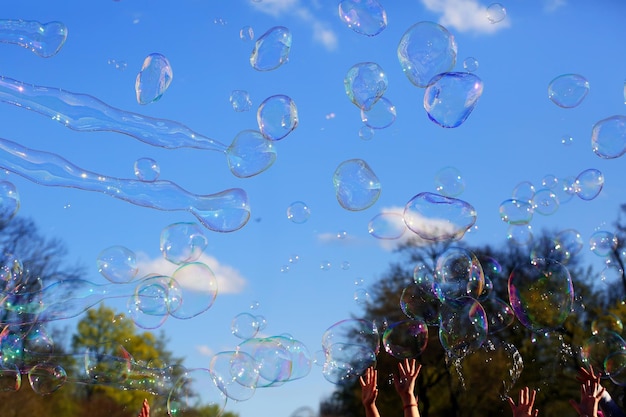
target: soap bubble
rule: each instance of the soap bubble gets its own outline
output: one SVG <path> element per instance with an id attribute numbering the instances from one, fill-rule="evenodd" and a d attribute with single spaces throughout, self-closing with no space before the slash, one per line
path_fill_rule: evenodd
<path id="1" fill-rule="evenodd" d="M 576 74 L 564 74 L 553 79 L 548 86 L 548 96 L 553 103 L 562 108 L 572 108 L 578 106 L 585 98 L 589 91 L 589 83 L 583 76 Z"/>
<path id="2" fill-rule="evenodd" d="M 454 128 L 460 126 L 469 116 L 475 107 L 483 91 L 483 83 L 481 79 L 472 73 L 462 72 L 451 72 L 438 75 L 431 79 L 424 93 L 424 107 L 430 119 L 437 124 L 445 128 Z"/>
<path id="3" fill-rule="evenodd" d="M 289 97 L 285 95 L 275 95 L 268 98 L 262 102 L 257 111 L 257 121 L 259 129 L 264 136 L 269 139 L 275 141 L 282 139 L 294 130 L 298 124 L 298 114 L 295 102 Z"/>
<path id="4" fill-rule="evenodd" d="M 360 139 L 364 141 L 368 141 L 372 139 L 373 138 L 375 133 L 373 129 L 371 127 L 367 126 L 362 126 L 359 130 L 358 134 Z"/>
<path id="5" fill-rule="evenodd" d="M 256 42 L 250 57 L 250 63 L 253 68 L 258 71 L 268 71 L 275 70 L 288 61 L 289 54 L 292 42 L 292 35 L 287 27 L 277 26 L 270 29 L 261 36 Z"/>
<path id="6" fill-rule="evenodd" d="M 474 72 L 478 69 L 479 65 L 479 63 L 477 59 L 473 57 L 467 57 L 463 62 L 463 68 L 468 72 Z"/>
<path id="7" fill-rule="evenodd" d="M 540 214 L 545 216 L 554 214 L 558 210 L 559 206 L 559 201 L 555 193 L 549 189 L 545 188 L 537 191 L 533 199 L 533 211 Z"/>
<path id="8" fill-rule="evenodd" d="M 244 26 L 240 29 L 239 34 L 239 36 L 242 41 L 251 41 L 254 37 L 254 31 L 252 27 L 250 26 Z"/>
<path id="9" fill-rule="evenodd" d="M 273 337 L 248 339 L 239 344 L 237 350 L 247 353 L 255 359 L 259 373 L 259 379 L 256 387 L 271 387 L 279 386 L 290 380 L 293 372 L 293 357 L 285 342 L 286 338 L 278 336 Z"/>
<path id="10" fill-rule="evenodd" d="M 337 385 L 347 385 L 354 384 L 367 368 L 376 365 L 376 355 L 372 350 L 365 346 L 339 343 L 333 345 L 326 352 L 326 359 L 323 366 L 322 373 L 325 379 L 330 382 Z"/>
<path id="11" fill-rule="evenodd" d="M 626 386 L 626 352 L 618 351 L 608 355 L 604 362 L 604 368 L 606 373 L 613 383 L 617 385 L 622 387 Z"/>
<path id="12" fill-rule="evenodd" d="M 245 340 L 250 339 L 256 336 L 259 330 L 259 322 L 256 316 L 248 313 L 241 313 L 234 317 L 231 323 L 231 333 L 235 336 L 241 339 Z"/>
<path id="13" fill-rule="evenodd" d="M 444 304 L 440 310 L 439 338 L 442 346 L 450 358 L 460 358 L 474 351 L 482 346 L 486 339 L 488 334 L 488 324 L 485 312 L 481 304 L 470 297 L 461 297 L 453 304 Z"/>
<path id="14" fill-rule="evenodd" d="M 403 320 L 389 325 L 383 334 L 382 338 L 382 342 L 386 352 L 397 359 L 416 358 L 423 352 L 427 345 L 428 339 L 428 327 L 425 322 L 418 320 Z"/>
<path id="15" fill-rule="evenodd" d="M 333 182 L 338 202 L 345 209 L 351 211 L 359 211 L 367 209 L 377 201 L 381 192 L 381 185 L 377 177 L 366 162 L 360 159 L 352 159 L 342 162 L 336 169 L 333 176 Z"/>
<path id="16" fill-rule="evenodd" d="M 43 24 L 36 21 L 14 20 L 3 20 L 2 24 L 3 28 L 3 32 L 8 32 L 9 36 L 5 33 L 1 42 L 15 44 L 30 50 L 40 57 L 47 58 L 54 56 L 60 51 L 66 41 L 68 34 L 67 26 L 61 22 L 55 21 Z"/>
<path id="17" fill-rule="evenodd" d="M 121 345 L 114 343 L 105 343 L 103 344 L 87 348 L 84 355 L 84 368 L 86 375 L 90 378 L 92 382 L 100 384 L 120 384 L 127 380 L 131 372 L 133 360 L 132 355 Z"/>
<path id="18" fill-rule="evenodd" d="M 227 155 L 229 167 L 232 173 L 236 176 L 242 178 L 247 178 L 258 174 L 272 165 L 276 159 L 276 151 L 271 140 L 267 139 L 261 132 L 252 130 L 245 130 L 238 133 L 227 150 Z"/>
<path id="19" fill-rule="evenodd" d="M 566 134 L 561 137 L 561 143 L 566 146 L 569 146 L 573 144 L 574 142 L 574 137 L 568 134 Z"/>
<path id="20" fill-rule="evenodd" d="M 597 197 L 601 191 L 604 185 L 604 176 L 598 169 L 588 169 L 581 172 L 576 178 L 573 184 L 573 189 L 578 197 L 586 201 L 591 200 Z"/>
<path id="21" fill-rule="evenodd" d="M 600 280 L 605 284 L 609 285 L 613 285 L 621 280 L 623 275 L 623 270 L 618 266 L 614 264 L 607 264 L 600 273 Z"/>
<path id="22" fill-rule="evenodd" d="M 7 181 L 0 181 L 0 225 L 6 225 L 17 213 L 20 207 L 20 197 L 14 184 Z"/>
<path id="23" fill-rule="evenodd" d="M 626 353 L 626 343 L 620 335 L 611 331 L 604 331 L 592 336 L 583 343 L 580 354 L 583 363 L 591 366 L 595 369 L 603 373 L 606 371 L 604 366 L 605 362 L 608 357 L 617 353 L 623 354 Z"/>
<path id="24" fill-rule="evenodd" d="M 257 362 L 250 354 L 240 351 L 225 351 L 215 354 L 211 359 L 209 369 L 217 386 L 227 397 L 236 401 L 244 401 L 249 399 L 254 395 L 258 381 L 260 376 Z"/>
<path id="25" fill-rule="evenodd" d="M 388 212 L 384 212 L 378 214 L 372 218 L 368 224 L 368 233 L 372 236 L 379 239 L 398 239 L 403 236 L 407 229 L 407 228 L 404 222 L 402 213 Z"/>
<path id="26" fill-rule="evenodd" d="M 441 307 L 440 295 L 435 292 L 433 279 L 429 282 L 416 282 L 407 286 L 402 292 L 400 300 L 400 306 L 405 315 L 412 319 L 423 320 L 429 325 L 437 325 L 439 318 L 439 311 Z"/>
<path id="27" fill-rule="evenodd" d="M 610 256 L 617 247 L 618 243 L 618 239 L 616 235 L 610 232 L 602 230 L 600 230 L 593 233 L 590 238 L 589 243 L 591 251 L 595 254 L 602 257 L 606 257 Z"/>
<path id="28" fill-rule="evenodd" d="M 169 316 L 170 310 L 174 310 L 179 307 L 181 298 L 181 292 L 177 282 L 170 277 L 164 276 L 154 275 L 146 277 L 139 281 L 135 289 L 133 296 L 129 298 L 127 306 L 130 317 L 137 326 L 146 329 L 154 329 L 160 327 L 166 320 Z"/>
<path id="29" fill-rule="evenodd" d="M 526 327 L 536 332 L 542 332 L 554 330 L 562 324 L 572 311 L 574 294 L 572 279 L 566 267 L 555 260 L 537 258 L 526 264 L 518 266 L 510 273 L 508 285 L 509 297 L 512 308 L 520 322 Z"/>
<path id="30" fill-rule="evenodd" d="M 554 251 L 561 254 L 561 262 L 565 264 L 575 255 L 581 251 L 583 247 L 583 241 L 579 232 L 574 229 L 566 229 L 557 234 L 554 240 Z"/>
<path id="31" fill-rule="evenodd" d="M 513 199 L 526 202 L 531 203 L 534 197 L 536 190 L 533 184 L 527 181 L 524 181 L 516 185 L 512 193 L 512 197 Z"/>
<path id="32" fill-rule="evenodd" d="M 18 391 L 21 386 L 21 373 L 18 367 L 4 362 L 0 368 L 0 392 L 11 392 Z"/>
<path id="33" fill-rule="evenodd" d="M 458 247 L 450 247 L 437 257 L 434 278 L 439 293 L 443 296 L 442 301 L 452 302 L 457 299 L 468 296 L 477 299 L 482 293 L 484 285 L 484 272 L 478 258 L 470 251 L 466 249 Z"/>
<path id="34" fill-rule="evenodd" d="M 388 82 L 386 74 L 382 68 L 377 63 L 371 62 L 365 62 L 356 64 L 349 69 L 344 79 L 344 85 L 345 91 L 349 99 L 360 109 L 369 111 L 372 107 L 384 94 L 388 86 Z"/>
<path id="35" fill-rule="evenodd" d="M 435 183 L 436 191 L 442 195 L 449 197 L 455 197 L 461 194 L 465 189 L 465 181 L 460 171 L 454 167 L 444 167 L 435 174 Z"/>
<path id="36" fill-rule="evenodd" d="M 372 322 L 361 319 L 347 319 L 338 322 L 329 327 L 324 333 L 322 337 L 322 345 L 325 351 L 329 352 L 332 346 L 337 344 L 344 345 L 355 345 L 362 346 L 376 355 L 380 347 L 380 338 L 377 327 Z"/>
<path id="37" fill-rule="evenodd" d="M 506 15 L 506 9 L 502 4 L 498 3 L 491 3 L 487 8 L 487 18 L 490 23 L 494 24 L 500 22 L 505 19 Z"/>
<path id="38" fill-rule="evenodd" d="M 28 372 L 28 380 L 34 392 L 41 395 L 47 395 L 56 391 L 64 385 L 67 380 L 67 374 L 65 370 L 61 365 L 50 363 L 40 363 L 32 367 Z"/>
<path id="39" fill-rule="evenodd" d="M 170 299 L 169 312 L 172 317 L 179 319 L 189 319 L 199 315 L 211 308 L 217 296 L 218 290 L 218 285 L 217 278 L 209 266 L 201 262 L 189 262 L 181 265 L 173 272 L 172 277 L 179 286 L 174 289 L 170 289 L 170 294 L 168 294 Z"/>
<path id="40" fill-rule="evenodd" d="M 614 314 L 610 313 L 606 313 L 598 317 L 592 321 L 591 326 L 592 335 L 596 335 L 603 332 L 608 331 L 614 332 L 618 334 L 621 334 L 623 330 L 623 322 L 619 317 Z"/>
<path id="41" fill-rule="evenodd" d="M 167 58 L 160 54 L 154 53 L 147 56 L 144 61 L 141 70 L 137 75 L 135 84 L 136 98 L 138 103 L 143 105 L 158 101 L 169 87 L 173 77 L 173 71 Z"/>
<path id="42" fill-rule="evenodd" d="M 158 164 L 155 160 L 150 158 L 144 157 L 136 160 L 134 164 L 134 173 L 137 178 L 141 181 L 153 182 L 157 180 L 160 174 L 160 168 Z"/>
<path id="43" fill-rule="evenodd" d="M 97 261 L 98 272 L 104 276 L 108 280 L 113 283 L 125 283 L 131 281 L 136 275 L 138 270 L 135 253 L 126 247 L 117 245 L 119 246 L 113 246 L 103 250 L 98 256 Z"/>
<path id="44" fill-rule="evenodd" d="M 396 118 L 396 108 L 386 97 L 381 97 L 376 103 L 369 108 L 369 110 L 361 109 L 361 121 L 367 126 L 373 129 L 384 129 L 392 125 Z"/>
<path id="45" fill-rule="evenodd" d="M 523 246 L 530 245 L 534 239 L 534 235 L 530 224 L 523 224 L 519 225 L 511 224 L 508 228 L 506 234 L 506 239 L 518 246 Z"/>
<path id="46" fill-rule="evenodd" d="M 231 104 L 234 111 L 239 112 L 245 112 L 250 110 L 252 106 L 252 102 L 248 92 L 244 90 L 233 90 L 230 95 L 229 99 Z"/>
<path id="47" fill-rule="evenodd" d="M 198 260 L 208 245 L 208 240 L 205 235 L 202 228 L 196 223 L 181 222 L 172 224 L 166 227 L 161 231 L 160 240 L 160 249 L 164 258 L 177 265 Z"/>
<path id="48" fill-rule="evenodd" d="M 297 224 L 301 224 L 306 222 L 309 218 L 311 214 L 310 209 L 307 204 L 301 201 L 296 201 L 291 203 L 287 210 L 287 218 L 292 222 Z"/>
<path id="49" fill-rule="evenodd" d="M 500 204 L 499 209 L 501 219 L 506 223 L 512 225 L 522 225 L 529 224 L 532 219 L 534 212 L 534 205 L 524 200 L 512 199 L 507 199 Z M 534 194 L 533 199 L 534 201 Z"/>
<path id="50" fill-rule="evenodd" d="M 604 159 L 611 159 L 621 157 L 626 151 L 626 116 L 613 116 L 608 118 L 601 120 L 594 125 L 592 131 L 592 149 L 595 154 Z"/>
<path id="51" fill-rule="evenodd" d="M 507 302 L 496 297 L 488 297 L 480 302 L 485 311 L 488 322 L 489 335 L 500 331 L 512 325 L 515 320 L 515 314 L 512 308 Z"/>
<path id="52" fill-rule="evenodd" d="M 357 288 L 354 292 L 353 297 L 355 302 L 359 305 L 368 305 L 370 302 L 371 298 L 369 293 L 366 289 L 362 288 Z"/>
<path id="53" fill-rule="evenodd" d="M 372 37 L 377 35 L 385 29 L 387 25 L 387 17 L 386 12 L 380 3 L 376 0 L 344 0 L 339 3 L 338 9 L 340 20 L 344 23 L 351 29 L 357 33 Z"/>
<path id="54" fill-rule="evenodd" d="M 454 37 L 444 26 L 428 21 L 416 23 L 403 34 L 397 49 L 398 58 L 403 71 L 410 81 L 418 87 L 426 87 L 431 84 L 434 76 L 450 71 L 454 66 L 456 62 L 457 47 Z"/>
<path id="55" fill-rule="evenodd" d="M 557 179 L 557 184 L 552 190 L 556 196 L 558 200 L 561 205 L 566 203 L 570 201 L 574 197 L 575 193 L 573 183 L 574 185 L 575 179 L 572 177 Z"/>

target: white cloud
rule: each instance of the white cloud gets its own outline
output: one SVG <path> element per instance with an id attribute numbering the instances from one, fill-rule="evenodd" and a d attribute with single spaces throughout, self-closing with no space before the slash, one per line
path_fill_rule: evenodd
<path id="1" fill-rule="evenodd" d="M 203 263 L 209 267 L 214 274 L 217 280 L 218 294 L 233 294 L 240 293 L 246 286 L 246 279 L 242 276 L 238 270 L 228 265 L 221 264 L 216 258 L 203 254 L 196 262 Z M 168 261 L 162 257 L 151 259 L 146 255 L 138 252 L 137 257 L 138 277 L 142 277 L 151 274 L 171 276 L 179 266 Z M 179 279 L 178 281 L 181 286 L 191 289 L 198 289 L 193 280 Z"/>
<path id="2" fill-rule="evenodd" d="M 277 18 L 283 15 L 289 15 L 297 18 L 310 26 L 313 32 L 313 40 L 322 45 L 328 50 L 332 51 L 336 49 L 338 45 L 338 38 L 334 31 L 331 29 L 329 24 L 318 19 L 314 15 L 311 10 L 301 4 L 299 0 L 263 0 L 263 1 L 251 3 L 255 9 L 261 12 Z"/>
<path id="3" fill-rule="evenodd" d="M 482 5 L 476 0 L 421 0 L 425 7 L 431 11 L 442 14 L 439 23 L 448 29 L 453 28 L 460 32 L 494 33 L 499 30 L 509 27 L 511 22 L 506 18 L 498 23 L 492 24 L 487 17 L 487 7 Z"/>
<path id="4" fill-rule="evenodd" d="M 204 356 L 210 357 L 214 355 L 214 353 L 212 349 L 209 346 L 205 345 L 198 345 L 195 347 L 197 352 Z"/>
<path id="5" fill-rule="evenodd" d="M 544 10 L 547 12 L 553 12 L 557 10 L 559 8 L 566 5 L 566 0 L 545 0 L 544 3 Z"/>

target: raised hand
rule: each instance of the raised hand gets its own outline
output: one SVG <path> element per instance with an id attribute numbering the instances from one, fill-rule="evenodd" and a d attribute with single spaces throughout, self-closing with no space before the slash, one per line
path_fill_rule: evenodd
<path id="1" fill-rule="evenodd" d="M 599 377 L 596 379 L 592 379 L 584 381 L 581 386 L 581 399 L 579 404 L 574 400 L 568 401 L 580 416 L 594 417 L 598 417 L 598 406 L 601 398 L 605 390 L 599 383 Z"/>
<path id="2" fill-rule="evenodd" d="M 530 391 L 529 387 L 525 387 L 520 390 L 519 404 L 517 406 L 511 397 L 507 398 L 508 403 L 511 407 L 513 413 L 513 417 L 528 417 L 526 416 L 536 417 L 538 414 L 538 410 L 533 408 L 535 400 L 536 392 L 535 390 Z"/>
<path id="3" fill-rule="evenodd" d="M 147 399 L 144 399 L 141 410 L 140 411 L 138 415 L 138 417 L 149 417 L 150 415 L 150 409 L 149 404 Z"/>
<path id="4" fill-rule="evenodd" d="M 362 393 L 362 402 L 365 407 L 369 406 L 375 403 L 376 399 L 378 395 L 377 380 L 377 371 L 372 367 L 368 367 L 364 375 L 360 377 L 360 382 Z"/>
<path id="5" fill-rule="evenodd" d="M 397 392 L 403 399 L 408 396 L 414 396 L 414 392 L 415 382 L 418 376 L 422 366 L 421 364 L 417 364 L 415 359 L 406 359 L 402 362 L 398 363 L 399 374 L 397 378 L 394 378 L 394 385 Z"/>

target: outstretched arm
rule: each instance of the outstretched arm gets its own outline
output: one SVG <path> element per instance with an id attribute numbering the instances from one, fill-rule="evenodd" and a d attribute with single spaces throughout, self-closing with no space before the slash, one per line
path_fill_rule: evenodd
<path id="1" fill-rule="evenodd" d="M 415 382 L 421 369 L 422 364 L 417 364 L 415 359 L 406 359 L 398 364 L 399 373 L 398 377 L 394 378 L 394 385 L 397 392 L 401 398 L 403 404 L 404 414 L 405 417 L 419 417 L 418 403 L 418 399 L 415 395 L 414 391 L 415 387 Z"/>
<path id="2" fill-rule="evenodd" d="M 600 385 L 599 380 L 595 380 L 591 379 L 584 382 L 581 386 L 581 399 L 579 404 L 574 400 L 569 401 L 572 406 L 577 412 L 581 416 L 594 417 L 598 417 L 598 405 L 602 396 L 605 391 L 605 389 Z"/>
<path id="3" fill-rule="evenodd" d="M 365 409 L 366 417 L 380 417 L 378 410 L 375 403 L 378 394 L 377 381 L 377 371 L 373 367 L 369 367 L 366 371 L 364 375 L 360 377 L 362 403 Z"/>
<path id="4" fill-rule="evenodd" d="M 535 390 L 530 391 L 529 387 L 525 387 L 520 390 L 519 404 L 517 406 L 510 396 L 507 400 L 512 409 L 513 417 L 538 417 L 538 409 L 533 409 L 536 394 Z"/>

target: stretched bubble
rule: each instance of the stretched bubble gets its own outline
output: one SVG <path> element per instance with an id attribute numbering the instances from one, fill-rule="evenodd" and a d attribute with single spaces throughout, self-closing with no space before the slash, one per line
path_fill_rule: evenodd
<path id="1" fill-rule="evenodd" d="M 361 110 L 369 111 L 384 94 L 388 86 L 388 82 L 386 74 L 382 68 L 377 63 L 371 62 L 362 62 L 351 67 L 344 78 L 344 85 L 345 91 L 350 101 L 356 105 Z"/>
<path id="2" fill-rule="evenodd" d="M 554 214 L 558 210 L 560 203 L 555 193 L 550 189 L 545 188 L 537 191 L 533 199 L 533 212 L 540 214 L 545 216 Z"/>
<path id="3" fill-rule="evenodd" d="M 154 53 L 147 56 L 144 61 L 141 69 L 136 78 L 135 85 L 136 98 L 138 103 L 143 105 L 158 101 L 169 87 L 173 78 L 173 72 L 168 59 L 161 54 Z"/>
<path id="4" fill-rule="evenodd" d="M 20 196 L 14 184 L 7 181 L 0 181 L 0 225 L 5 225 L 18 213 L 20 206 Z"/>
<path id="5" fill-rule="evenodd" d="M 498 23 L 505 19 L 506 15 L 506 9 L 502 4 L 498 3 L 491 3 L 487 8 L 487 18 L 489 22 L 493 24 Z"/>
<path id="6" fill-rule="evenodd" d="M 606 159 L 611 159 L 621 157 L 626 151 L 626 116 L 613 116 L 599 121 L 593 126 L 591 143 L 593 152 L 600 157 Z"/>
<path id="7" fill-rule="evenodd" d="M 361 119 L 365 126 L 375 129 L 384 129 L 392 125 L 396 118 L 396 108 L 386 97 L 382 97 L 367 110 L 361 108 Z"/>
<path id="8" fill-rule="evenodd" d="M 513 199 L 531 203 L 534 197 L 536 190 L 534 186 L 530 181 L 524 181 L 516 185 L 512 193 L 512 197 Z"/>
<path id="9" fill-rule="evenodd" d="M 84 352 L 84 369 L 86 374 L 91 380 L 94 383 L 106 385 L 111 384 L 120 384 L 127 380 L 131 371 L 133 359 L 131 354 L 121 345 L 113 343 L 106 343 L 91 347 Z"/>
<path id="10" fill-rule="evenodd" d="M 471 73 L 463 72 L 451 72 L 438 75 L 431 79 L 424 93 L 424 107 L 428 115 L 429 119 L 444 128 L 454 128 L 460 126 L 469 116 L 475 107 L 483 91 L 483 82 L 479 77 Z"/>
<path id="11" fill-rule="evenodd" d="M 0 20 L 0 42 L 4 43 L 15 44 L 30 50 L 41 57 L 47 58 L 56 55 L 62 48 L 67 38 L 68 33 L 67 28 L 62 22 L 55 21 L 43 24 L 36 21 L 12 20 Z"/>
<path id="12" fill-rule="evenodd" d="M 401 67 L 410 82 L 419 87 L 426 87 L 431 84 L 433 79 L 436 75 L 450 71 L 456 63 L 457 47 L 454 37 L 444 26 L 428 21 L 416 23 L 403 34 L 397 49 L 397 54 Z"/>
<path id="13" fill-rule="evenodd" d="M 175 417 L 192 416 L 197 415 L 197 405 L 200 401 L 205 405 L 210 406 L 215 408 L 216 415 L 220 415 L 223 411 L 227 402 L 227 398 L 222 391 L 218 388 L 212 375 L 209 369 L 198 368 L 188 370 L 180 376 L 169 393 L 167 400 L 167 409 L 168 415 Z"/>
<path id="14" fill-rule="evenodd" d="M 555 78 L 549 83 L 548 90 L 548 96 L 551 101 L 558 106 L 564 108 L 572 108 L 577 106 L 582 103 L 589 91 L 589 84 L 586 78 L 577 74 L 564 74 Z"/>
<path id="15" fill-rule="evenodd" d="M 256 336 L 259 330 L 260 324 L 256 316 L 248 313 L 240 313 L 234 317 L 231 323 L 231 333 L 235 336 L 241 339 L 245 340 L 250 339 Z"/>
<path id="16" fill-rule="evenodd" d="M 310 209 L 307 204 L 301 201 L 296 201 L 291 203 L 287 210 L 287 218 L 294 223 L 298 224 L 302 224 L 306 222 L 309 218 L 311 214 Z"/>
<path id="17" fill-rule="evenodd" d="M 96 261 L 99 273 L 112 283 L 124 283 L 132 281 L 138 272 L 135 253 L 129 249 L 120 245 L 116 245 L 103 250 L 98 256 Z"/>
<path id="18" fill-rule="evenodd" d="M 500 204 L 499 209 L 501 219 L 506 223 L 512 225 L 522 225 L 529 224 L 532 219 L 534 212 L 534 205 L 524 200 L 511 199 L 507 199 Z"/>
<path id="19" fill-rule="evenodd" d="M 439 338 L 442 346 L 450 358 L 460 358 L 474 351 L 482 346 L 486 339 L 488 334 L 488 324 L 485 312 L 481 304 L 470 297 L 461 297 L 453 304 L 444 304 L 441 309 L 440 313 L 439 332 Z"/>
<path id="20" fill-rule="evenodd" d="M 527 264 L 517 266 L 510 274 L 508 284 L 509 300 L 515 314 L 521 323 L 532 331 L 539 332 L 551 331 L 562 325 L 572 311 L 574 294 L 572 279 L 566 267 L 557 261 L 537 258 Z"/>
<path id="21" fill-rule="evenodd" d="M 457 199 L 427 192 L 423 192 L 413 197 L 405 206 L 403 215 L 405 223 L 409 229 L 424 239 L 432 241 L 459 240 L 475 224 L 477 216 L 475 209 L 467 202 Z"/>
<path id="22" fill-rule="evenodd" d="M 474 72 L 478 69 L 479 65 L 479 63 L 477 59 L 473 57 L 467 57 L 463 62 L 463 68 L 468 72 Z"/>
<path id="23" fill-rule="evenodd" d="M 618 243 L 618 239 L 616 235 L 608 231 L 602 230 L 598 230 L 593 233 L 589 239 L 589 243 L 590 249 L 595 255 L 603 257 L 607 257 L 611 255 L 617 247 Z"/>
<path id="24" fill-rule="evenodd" d="M 254 395 L 259 378 L 259 372 L 258 365 L 255 359 L 247 353 L 239 351 L 224 351 L 216 354 L 211 358 L 209 369 L 218 388 L 227 398 L 237 401 L 244 401 L 250 399 Z"/>
<path id="25" fill-rule="evenodd" d="M 259 107 L 257 113 L 257 123 L 262 134 L 268 139 L 275 141 L 283 139 L 297 127 L 298 123 L 298 114 L 295 102 L 289 97 L 285 95 L 275 95 L 264 100 Z"/>
<path id="26" fill-rule="evenodd" d="M 452 302 L 462 297 L 471 297 L 476 299 L 482 294 L 484 285 L 484 272 L 478 259 L 473 252 L 463 248 L 457 247 L 450 247 L 437 257 L 434 277 L 438 292 L 442 297 L 442 301 Z"/>
<path id="27" fill-rule="evenodd" d="M 457 168 L 448 166 L 441 169 L 435 174 L 435 179 L 434 179 L 436 190 L 439 194 L 449 197 L 455 197 L 461 194 L 465 189 L 465 181 L 461 173 Z"/>
<path id="28" fill-rule="evenodd" d="M 570 259 L 581 251 L 583 247 L 583 241 L 579 232 L 574 229 L 567 229 L 560 232 L 555 236 L 554 243 L 554 251 L 560 255 L 561 253 L 562 263 L 567 263 Z"/>
<path id="29" fill-rule="evenodd" d="M 368 233 L 372 236 L 378 239 L 387 239 L 389 240 L 398 239 L 403 236 L 407 229 L 407 228 L 404 222 L 402 213 L 390 212 L 384 212 L 378 214 L 372 218 L 368 224 Z"/>
<path id="30" fill-rule="evenodd" d="M 178 288 L 170 289 L 168 295 L 170 299 L 169 306 L 169 312 L 172 317 L 179 319 L 190 319 L 199 315 L 211 308 L 217 296 L 218 290 L 218 283 L 217 278 L 209 266 L 201 262 L 191 262 L 180 265 L 172 275 L 173 280 L 178 284 Z M 181 298 L 178 301 L 175 297 Z"/>
<path id="31" fill-rule="evenodd" d="M 360 159 L 353 159 L 342 162 L 336 169 L 333 176 L 333 182 L 337 199 L 340 205 L 345 209 L 351 211 L 359 211 L 364 210 L 372 206 L 378 199 L 381 193 L 381 185 L 379 180 L 368 164 L 364 161 Z"/>
<path id="32" fill-rule="evenodd" d="M 584 363 L 593 367 L 593 368 L 602 372 L 606 372 L 605 366 L 605 362 L 609 356 L 617 354 L 622 354 L 626 353 L 626 343 L 620 335 L 614 332 L 609 331 L 605 331 L 592 336 L 583 343 L 580 354 L 583 362 Z"/>
<path id="33" fill-rule="evenodd" d="M 250 63 L 253 68 L 258 71 L 270 71 L 278 68 L 288 61 L 289 54 L 292 42 L 292 35 L 287 27 L 277 26 L 270 29 L 258 38 L 250 57 Z"/>
<path id="34" fill-rule="evenodd" d="M 602 332 L 609 331 L 621 334 L 623 330 L 623 323 L 621 318 L 611 313 L 603 314 L 592 321 L 591 325 L 591 329 L 592 335 L 597 335 Z"/>
<path id="35" fill-rule="evenodd" d="M 376 0 L 344 0 L 339 3 L 338 9 L 339 13 L 339 17 L 346 26 L 356 32 L 370 37 L 375 36 L 382 32 L 387 27 L 387 15 L 382 5 Z"/>
<path id="36" fill-rule="evenodd" d="M 169 225 L 162 230 L 160 236 L 160 250 L 164 258 L 173 263 L 178 265 L 198 260 L 208 245 L 208 240 L 203 231 L 197 223 L 181 222 Z"/>
<path id="37" fill-rule="evenodd" d="M 387 353 L 397 359 L 416 358 L 425 350 L 428 340 L 428 327 L 425 322 L 418 320 L 404 320 L 390 324 L 383 334 L 382 339 L 382 343 Z"/>
<path id="38" fill-rule="evenodd" d="M 234 111 L 238 112 L 242 112 L 249 111 L 253 105 L 248 92 L 243 90 L 232 90 L 230 97 L 230 102 Z"/>
<path id="39" fill-rule="evenodd" d="M 64 385 L 67 380 L 67 374 L 65 370 L 61 365 L 50 363 L 39 363 L 30 369 L 28 373 L 28 379 L 33 391 L 41 395 L 47 395 L 56 391 Z"/>
<path id="40" fill-rule="evenodd" d="M 573 184 L 573 189 L 577 196 L 582 199 L 588 201 L 597 197 L 603 188 L 604 182 L 604 178 L 603 173 L 596 169 L 588 169 L 581 172 L 576 178 Z"/>
<path id="41" fill-rule="evenodd" d="M 160 167 L 157 162 L 153 159 L 149 158 L 140 158 L 135 161 L 134 166 L 134 173 L 137 179 L 141 181 L 145 181 L 149 182 L 156 181 L 160 174 Z"/>
<path id="42" fill-rule="evenodd" d="M 240 29 L 239 36 L 242 41 L 250 41 L 254 39 L 254 31 L 252 27 L 250 26 L 244 26 Z"/>

